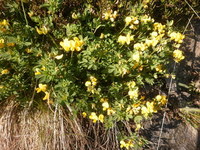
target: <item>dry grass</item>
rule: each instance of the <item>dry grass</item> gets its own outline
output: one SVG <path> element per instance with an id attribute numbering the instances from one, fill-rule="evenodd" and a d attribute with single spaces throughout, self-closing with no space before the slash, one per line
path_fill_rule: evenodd
<path id="1" fill-rule="evenodd" d="M 117 140 L 117 136 L 118 130 L 116 126 L 106 131 L 101 124 L 94 124 L 80 117 L 75 119 L 70 112 L 70 108 L 64 108 L 57 105 L 53 110 L 46 107 L 41 109 L 33 110 L 32 108 L 22 107 L 19 103 L 15 101 L 15 98 L 10 98 L 1 104 L 0 117 L 0 150 L 95 150 L 107 150 L 111 149 L 115 150 L 119 149 L 119 144 Z"/>

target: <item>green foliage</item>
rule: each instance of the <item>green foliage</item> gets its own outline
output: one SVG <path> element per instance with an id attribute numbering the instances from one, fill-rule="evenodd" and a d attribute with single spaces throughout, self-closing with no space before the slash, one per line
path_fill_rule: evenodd
<path id="1" fill-rule="evenodd" d="M 66 14 L 63 10 L 68 8 L 63 0 L 49 0 L 44 3 L 42 1 L 34 2 L 28 1 L 11 1 L 5 2 L 6 11 L 0 23 L 0 69 L 1 73 L 0 78 L 0 96 L 1 100 L 11 95 L 16 95 L 19 101 L 26 96 L 28 100 L 36 90 L 35 98 L 33 98 L 36 102 L 43 100 L 52 105 L 59 104 L 66 104 L 72 108 L 74 113 L 82 113 L 83 117 L 91 119 L 94 123 L 99 122 L 105 123 L 105 126 L 111 127 L 114 122 L 132 119 L 136 125 L 135 131 L 137 132 L 142 126 L 142 120 L 149 117 L 154 113 L 161 109 L 167 102 L 166 96 L 162 95 L 152 94 L 147 95 L 145 90 L 147 86 L 151 87 L 157 93 L 156 88 L 160 86 L 161 80 L 168 76 L 166 67 L 173 58 L 177 62 L 181 61 L 184 57 L 181 50 L 177 50 L 182 42 L 184 36 L 177 32 L 173 31 L 173 21 L 166 21 L 166 25 L 156 22 L 148 13 L 148 6 L 150 6 L 148 1 L 129 3 L 122 2 L 118 4 L 109 1 L 107 6 L 84 2 L 78 10 L 69 6 L 70 10 Z M 125 148 L 133 147 L 130 143 L 122 142 Z M 140 145 L 144 142 L 139 141 Z M 31 96 L 27 96 L 30 92 Z"/>

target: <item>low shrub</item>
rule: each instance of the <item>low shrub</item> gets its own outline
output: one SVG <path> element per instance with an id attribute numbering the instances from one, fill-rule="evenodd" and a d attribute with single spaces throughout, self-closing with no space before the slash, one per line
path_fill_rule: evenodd
<path id="1" fill-rule="evenodd" d="M 126 120 L 126 121 L 133 120 L 135 125 L 134 129 L 135 133 L 128 137 L 119 136 L 121 147 L 127 148 L 141 146 L 145 143 L 139 136 L 139 131 L 142 127 L 142 120 L 150 117 L 155 113 L 162 109 L 167 103 L 167 97 L 163 94 L 159 94 L 160 87 L 164 84 L 163 79 L 175 76 L 167 70 L 167 67 L 172 61 L 179 62 L 184 58 L 183 52 L 179 49 L 184 37 L 181 33 L 173 30 L 173 21 L 168 21 L 164 24 L 155 21 L 153 17 L 148 14 L 150 3 L 148 0 L 133 3 L 124 1 L 116 3 L 111 1 L 87 2 L 75 2 L 68 6 L 69 2 L 60 0 L 36 1 L 22 0 L 20 1 L 6 1 L 3 8 L 5 12 L 1 14 L 2 18 L 0 24 L 0 58 L 1 62 L 0 67 L 0 98 L 2 100 L 11 95 L 15 95 L 22 104 L 32 101 L 43 101 L 53 106 L 57 104 L 66 105 L 71 109 L 74 115 L 81 114 L 84 118 L 88 118 L 94 123 L 100 122 L 104 124 L 106 128 L 112 127 L 113 123 Z"/>

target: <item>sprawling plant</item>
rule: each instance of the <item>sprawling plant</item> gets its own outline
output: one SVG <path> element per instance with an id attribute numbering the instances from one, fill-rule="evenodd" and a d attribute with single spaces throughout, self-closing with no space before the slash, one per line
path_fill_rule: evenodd
<path id="1" fill-rule="evenodd" d="M 85 2 L 80 9 L 75 10 L 71 9 L 66 13 L 64 2 L 60 0 L 48 0 L 44 3 L 35 3 L 30 1 L 10 2 L 6 3 L 6 13 L 0 21 L 0 96 L 1 100 L 11 95 L 15 95 L 21 101 L 27 100 L 42 101 L 46 102 L 50 105 L 61 104 L 65 104 L 72 109 L 75 114 L 79 113 L 85 118 L 91 119 L 93 123 L 99 122 L 104 123 L 106 127 L 111 127 L 114 122 L 126 120 L 134 120 L 136 133 L 142 127 L 142 120 L 146 119 L 159 110 L 167 103 L 167 99 L 165 95 L 158 94 L 158 89 L 163 82 L 164 78 L 172 76 L 167 70 L 167 65 L 173 61 L 178 62 L 184 59 L 183 53 L 179 48 L 185 36 L 173 30 L 173 21 L 167 21 L 166 25 L 155 21 L 147 12 L 149 1 L 145 0 L 141 2 L 129 3 L 126 12 L 122 3 L 116 4 L 110 1 L 108 5 L 101 8 Z M 122 148 L 129 148 L 141 144 L 141 140 L 137 141 L 135 135 L 131 138 L 122 138 L 120 143 Z"/>

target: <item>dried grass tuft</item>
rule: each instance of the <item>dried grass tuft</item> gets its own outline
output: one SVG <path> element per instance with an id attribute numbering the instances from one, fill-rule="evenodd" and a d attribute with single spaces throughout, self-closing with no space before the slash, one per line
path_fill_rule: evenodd
<path id="1" fill-rule="evenodd" d="M 0 149 L 3 150 L 95 150 L 100 150 L 119 149 L 119 144 L 117 140 L 117 136 L 118 130 L 116 126 L 106 131 L 101 124 L 94 124 L 87 120 L 80 117 L 78 118 L 73 117 L 70 111 L 70 107 L 66 107 L 66 108 L 59 106 L 49 109 L 44 103 L 41 109 L 36 109 L 25 107 L 20 106 L 20 103 L 16 101 L 13 96 L 0 105 Z"/>

